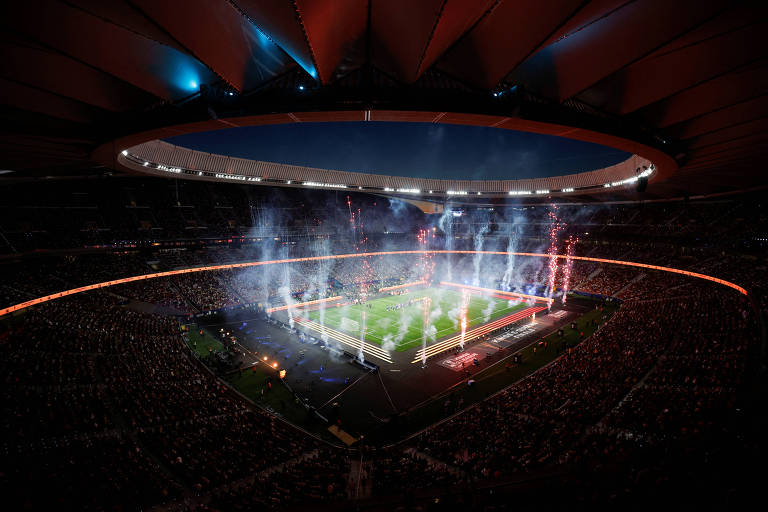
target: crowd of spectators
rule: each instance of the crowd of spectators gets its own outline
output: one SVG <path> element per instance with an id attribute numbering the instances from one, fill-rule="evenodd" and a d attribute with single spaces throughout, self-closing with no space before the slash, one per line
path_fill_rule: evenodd
<path id="1" fill-rule="evenodd" d="M 263 471 L 246 480 L 219 487 L 210 494 L 210 504 L 202 509 L 242 511 L 261 509 L 277 509 L 298 507 L 325 502 L 343 503 L 349 496 L 349 478 L 350 461 L 348 455 L 343 449 L 319 448 L 300 457 L 289 459 L 282 463 L 278 471 L 269 472 Z"/>
<path id="2" fill-rule="evenodd" d="M 179 290 L 182 295 L 200 312 L 225 308 L 237 305 L 241 303 L 240 298 L 231 290 L 219 280 L 215 272 L 197 272 L 170 277 L 172 286 Z"/>
<path id="3" fill-rule="evenodd" d="M 412 450 L 395 449 L 372 449 L 367 455 L 372 462 L 372 472 L 361 485 L 365 485 L 370 481 L 373 495 L 387 496 L 408 493 L 414 486 L 414 475 L 419 475 L 417 482 L 423 487 L 440 487 L 448 485 L 452 485 L 461 480 L 470 480 L 460 470 L 445 463 L 438 461 L 424 454 L 417 454 Z"/>
<path id="4" fill-rule="evenodd" d="M 360 282 L 362 267 L 367 280 L 390 284 L 406 281 L 424 270 L 418 256 L 394 256 L 329 262 L 300 262 L 280 269 L 252 268 L 188 274 L 139 282 L 53 301 L 4 320 L 0 340 L 0 368 L 6 389 L 2 402 L 2 451 L 10 469 L 2 476 L 26 508 L 141 509 L 160 503 L 185 503 L 190 509 L 231 510 L 296 507 L 319 501 L 339 502 L 351 496 L 347 481 L 353 461 L 348 451 L 331 447 L 241 400 L 186 353 L 176 317 L 140 311 L 135 302 L 150 302 L 185 315 L 265 300 L 276 303 L 303 291 L 318 295 Z M 742 405 L 760 320 L 745 298 L 733 290 L 715 284 L 652 270 L 576 261 L 571 271 L 571 289 L 622 298 L 620 311 L 596 333 L 526 379 L 397 447 L 366 452 L 372 495 L 381 496 L 503 478 L 555 466 L 598 467 L 622 462 L 632 468 L 618 485 L 626 489 L 644 489 L 638 471 L 671 486 L 676 482 L 670 471 L 686 456 L 705 465 L 713 462 L 699 446 L 709 446 L 712 453 L 744 449 Z M 166 269 L 257 259 L 261 252 L 217 248 L 209 250 L 88 254 L 49 259 L 50 266 L 34 261 L 4 265 L 0 307 L 84 284 Z M 768 308 L 765 264 L 748 256 L 658 242 L 652 247 L 623 239 L 619 241 L 579 244 L 576 254 L 604 258 L 618 258 L 712 274 L 748 287 L 762 313 Z M 721 233 L 720 219 L 751 211 L 749 206 L 725 201 L 713 210 L 679 207 L 605 209 L 585 214 L 584 225 L 601 224 L 612 236 L 635 232 L 692 234 L 707 225 Z M 519 259 L 515 279 L 542 285 L 546 277 L 541 265 L 526 265 Z M 468 271 L 454 276 L 461 281 L 474 278 L 472 258 L 434 259 L 438 269 L 447 260 Z M 499 281 L 505 265 L 482 260 L 482 275 Z M 520 251 L 538 247 L 521 242 Z M 663 464 L 646 462 L 664 456 Z"/>
<path id="5" fill-rule="evenodd" d="M 737 442 L 744 427 L 740 411 L 740 395 L 744 390 L 748 351 L 757 341 L 758 325 L 748 301 L 727 289 L 699 283 L 695 294 L 674 298 L 637 299 L 625 302 L 617 314 L 593 335 L 548 366 L 491 399 L 422 434 L 416 441 L 402 448 L 406 451 L 411 448 L 459 469 L 467 476 L 494 479 L 557 465 L 595 464 L 621 445 L 621 458 L 642 462 L 650 449 L 669 453 L 699 441 L 714 449 Z M 435 476 L 416 471 L 411 476 L 410 487 L 433 487 Z M 660 478 L 670 478 L 669 474 L 658 468 Z M 382 468 L 380 474 L 398 470 Z"/>
<path id="6" fill-rule="evenodd" d="M 11 462 L 3 478 L 13 484 L 14 496 L 28 508 L 52 507 L 102 510 L 116 505 L 129 510 L 207 493 L 228 484 L 326 448 L 324 444 L 243 401 L 190 357 L 182 342 L 178 322 L 174 317 L 139 312 L 121 305 L 120 299 L 103 291 L 77 295 L 31 308 L 18 318 L 6 319 L 0 362 L 5 384 L 1 425 L 4 459 Z M 297 503 L 304 499 L 338 499 L 347 489 L 340 481 L 349 470 L 334 452 L 325 458 L 339 462 L 320 476 L 300 464 L 269 472 L 274 477 L 255 483 L 256 495 L 273 503 Z M 285 479 L 307 475 L 307 485 L 286 495 Z"/>
<path id="7" fill-rule="evenodd" d="M 140 497 L 117 493 L 121 500 L 178 500 L 185 491 L 206 497 L 201 506 L 238 510 L 261 505 L 274 508 L 319 500 L 342 500 L 347 494 L 348 457 L 250 408 L 231 395 L 224 386 L 189 360 L 179 340 L 178 323 L 171 317 L 141 313 L 125 307 L 116 296 L 100 290 L 32 308 L 14 322 L 5 339 L 2 364 L 9 392 L 5 401 L 3 426 L 7 454 L 25 458 L 11 478 L 36 480 L 28 473 L 35 459 L 55 468 L 58 456 L 75 445 L 90 463 L 100 454 L 127 458 L 133 464 L 106 478 L 144 482 L 151 492 Z M 398 493 L 407 488 L 433 488 L 471 481 L 488 480 L 560 464 L 585 463 L 594 445 L 622 446 L 623 453 L 641 446 L 641 440 L 652 439 L 655 444 L 730 436 L 738 426 L 737 399 L 744 382 L 747 352 L 757 325 L 746 302 L 729 289 L 697 282 L 693 290 L 684 286 L 672 297 L 631 296 L 608 324 L 548 366 L 514 386 L 402 446 L 371 454 L 373 495 Z M 606 293 L 634 278 L 629 268 L 596 292 Z M 108 444 L 104 452 L 87 447 Z"/>

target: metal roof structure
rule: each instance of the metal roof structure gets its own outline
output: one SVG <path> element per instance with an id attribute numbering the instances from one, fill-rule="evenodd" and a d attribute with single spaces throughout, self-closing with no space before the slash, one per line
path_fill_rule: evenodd
<path id="1" fill-rule="evenodd" d="M 6 176 L 57 176 L 83 173 L 83 169 L 125 171 L 117 156 L 126 147 L 172 134 L 258 124 L 336 120 L 383 120 L 473 123 L 519 129 L 579 138 L 625 149 L 657 164 L 659 175 L 648 185 L 648 198 L 724 192 L 764 185 L 762 165 L 768 134 L 768 46 L 761 40 L 768 23 L 767 3 L 712 0 L 422 0 L 88 0 L 45 0 L 2 3 L 2 72 L 0 76 L 1 168 L 15 171 Z"/>
<path id="2" fill-rule="evenodd" d="M 417 176 L 394 176 L 386 174 L 326 169 L 261 161 L 199 151 L 183 147 L 159 140 L 151 140 L 121 151 L 117 157 L 118 165 L 131 171 L 158 176 L 210 181 L 243 183 L 252 185 L 323 189 L 346 189 L 378 194 L 429 199 L 440 201 L 447 199 L 471 201 L 506 198 L 559 197 L 610 192 L 622 187 L 633 188 L 642 180 L 646 182 L 657 175 L 656 167 L 650 160 L 634 155 L 614 165 L 599 169 L 556 176 L 524 179 L 446 179 Z"/>

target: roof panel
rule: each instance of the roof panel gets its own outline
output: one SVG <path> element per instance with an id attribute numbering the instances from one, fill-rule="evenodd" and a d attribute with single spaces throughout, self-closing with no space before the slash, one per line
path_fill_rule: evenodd
<path id="1" fill-rule="evenodd" d="M 715 155 L 724 152 L 739 151 L 750 150 L 757 142 L 768 140 L 768 133 L 757 133 L 755 135 L 741 139 L 711 145 L 705 148 L 695 149 L 690 152 L 691 157 L 709 155 Z"/>
<path id="2" fill-rule="evenodd" d="M 504 0 L 496 4 L 489 13 L 480 20 L 471 31 L 467 34 L 438 61 L 438 67 L 453 75 L 461 76 L 478 85 L 491 88 L 556 33 L 559 28 L 578 11 L 583 2 L 576 0 L 526 0 L 516 1 Z"/>
<path id="3" fill-rule="evenodd" d="M 424 53 L 417 72 L 419 76 L 429 68 L 445 51 L 474 25 L 494 4 L 494 0 L 466 0 L 462 2 L 456 1 L 448 1 L 444 2 L 443 8 L 438 22 L 434 29 L 432 37 Z"/>
<path id="4" fill-rule="evenodd" d="M 717 144 L 741 139 L 747 137 L 752 137 L 758 134 L 768 132 L 768 118 L 763 118 L 755 120 L 729 127 L 705 134 L 694 139 L 689 147 L 693 149 L 702 148 Z"/>
<path id="5" fill-rule="evenodd" d="M 3 56 L 3 64 L 0 74 L 10 80 L 17 81 L 39 89 L 112 111 L 123 111 L 142 107 L 154 100 L 151 96 L 132 86 L 118 79 L 63 55 L 34 47 L 0 42 L 0 52 Z"/>
<path id="6" fill-rule="evenodd" d="M 233 3 L 247 15 L 261 33 L 276 44 L 305 70 L 313 79 L 318 77 L 315 61 L 310 48 L 308 39 L 299 20 L 299 15 L 293 2 L 282 0 L 233 0 Z"/>
<path id="7" fill-rule="evenodd" d="M 162 2 L 151 0 L 137 0 L 136 4 L 161 25 L 176 39 L 212 70 L 239 91 L 248 90 L 281 73 L 293 66 L 292 60 L 274 44 L 265 37 L 229 2 L 221 0 L 166 0 Z"/>
<path id="8" fill-rule="evenodd" d="M 628 4 L 584 28 L 548 46 L 526 61 L 511 75 L 511 79 L 535 90 L 546 96 L 563 100 L 570 98 L 603 79 L 696 27 L 723 8 L 717 0 L 679 0 L 675 2 L 664 0 L 639 0 Z"/>
<path id="9" fill-rule="evenodd" d="M 760 95 L 768 93 L 768 64 L 763 60 L 757 64 L 746 66 L 741 69 L 688 89 L 645 108 L 638 112 L 638 116 L 646 122 L 656 127 L 666 127 Z"/>
<path id="10" fill-rule="evenodd" d="M 54 117 L 85 124 L 97 121 L 104 114 L 96 109 L 80 102 L 20 83 L 2 78 L 0 78 L 0 103 L 17 108 L 24 109 Z"/>
<path id="11" fill-rule="evenodd" d="M 86 12 L 165 45 L 172 47 L 179 51 L 184 52 L 183 47 L 166 32 L 126 0 L 67 0 L 68 4 L 75 6 Z"/>
<path id="12" fill-rule="evenodd" d="M 678 44 L 668 45 L 652 55 L 639 61 L 617 73 L 581 94 L 580 98 L 592 105 L 597 105 L 610 111 L 626 114 L 692 86 L 737 68 L 765 55 L 766 47 L 762 44 L 768 21 L 735 29 L 728 26 L 722 27 L 723 31 L 716 35 L 711 35 L 682 46 Z M 720 24 L 714 21 L 710 24 Z"/>
<path id="13" fill-rule="evenodd" d="M 375 64 L 395 76 L 403 82 L 412 83 L 453 43 L 465 32 L 470 29 L 486 10 L 494 4 L 493 0 L 426 0 L 416 3 L 406 0 L 392 0 L 385 2 L 373 2 L 371 18 L 372 42 L 372 57 Z"/>
<path id="14" fill-rule="evenodd" d="M 591 0 L 584 5 L 569 19 L 545 42 L 543 46 L 551 44 L 575 32 L 584 28 L 602 18 L 609 15 L 615 10 L 634 0 Z"/>
<path id="15" fill-rule="evenodd" d="M 768 113 L 768 94 L 757 98 L 739 103 L 696 118 L 665 130 L 669 137 L 679 139 L 687 139 L 730 126 L 765 117 Z"/>
<path id="16" fill-rule="evenodd" d="M 0 13 L 7 19 L 14 19 L 15 29 L 37 41 L 64 54 L 103 71 L 165 100 L 173 100 L 185 97 L 197 91 L 200 84 L 215 80 L 215 75 L 193 57 L 77 9 L 51 0 L 42 8 L 29 2 L 2 4 Z"/>
<path id="17" fill-rule="evenodd" d="M 413 82 L 416 78 L 420 58 L 428 43 L 430 35 L 440 15 L 443 0 L 425 0 L 415 3 L 404 0 L 395 0 L 383 2 L 372 2 L 371 7 L 371 24 L 372 44 L 371 53 L 374 64 L 404 82 Z"/>
<path id="18" fill-rule="evenodd" d="M 332 81 L 335 70 L 346 54 L 356 52 L 355 48 L 361 46 L 361 41 L 365 33 L 367 22 L 367 2 L 362 2 L 358 0 L 331 0 L 323 2 L 308 0 L 297 0 L 296 4 L 306 31 L 312 53 L 317 66 L 318 76 L 324 84 Z"/>

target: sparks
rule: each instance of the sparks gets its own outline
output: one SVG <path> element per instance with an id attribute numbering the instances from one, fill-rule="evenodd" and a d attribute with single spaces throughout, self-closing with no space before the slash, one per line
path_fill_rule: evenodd
<path id="1" fill-rule="evenodd" d="M 429 235 L 429 231 L 425 229 L 420 229 L 417 234 L 417 241 L 420 246 L 422 246 L 425 251 L 421 256 L 420 261 L 420 270 L 422 277 L 422 281 L 429 283 L 435 266 L 433 259 L 434 254 L 425 250 L 428 249 Z"/>
<path id="2" fill-rule="evenodd" d="M 355 275 L 354 280 L 358 294 L 356 302 L 365 306 L 369 293 L 369 289 L 375 278 L 375 273 L 370 261 L 371 256 L 367 254 L 365 250 L 368 239 L 365 234 L 363 222 L 362 208 L 352 209 L 351 200 L 347 195 L 347 204 L 350 217 L 350 221 L 352 229 L 355 252 L 361 255 L 362 259 L 360 272 Z M 363 309 L 361 316 L 361 327 L 358 354 L 358 358 L 362 363 L 364 359 L 363 349 L 365 345 L 366 323 L 366 313 Z"/>
<path id="3" fill-rule="evenodd" d="M 364 310 L 362 313 L 361 331 L 360 338 L 360 345 L 358 351 L 358 359 L 360 363 L 364 363 L 364 349 L 365 343 L 366 321 L 366 314 Z"/>
<path id="4" fill-rule="evenodd" d="M 431 300 L 429 297 L 425 297 L 423 301 L 423 316 L 424 322 L 422 336 L 422 365 L 426 367 L 426 345 L 429 325 L 431 305 Z"/>
<path id="5" fill-rule="evenodd" d="M 466 289 L 462 289 L 460 314 L 461 320 L 460 319 L 461 330 L 459 347 L 463 351 L 465 341 L 467 322 L 467 312 L 469 300 L 469 294 Z"/>
<path id="6" fill-rule="evenodd" d="M 563 292 L 561 302 L 565 305 L 567 298 L 567 294 L 570 286 L 570 282 L 573 263 L 573 255 L 574 247 L 579 240 L 570 235 L 566 243 L 566 262 L 564 267 L 563 280 Z"/>
<path id="7" fill-rule="evenodd" d="M 549 268 L 549 273 L 546 292 L 546 296 L 551 299 L 554 293 L 555 287 L 555 283 L 558 267 L 557 257 L 558 234 L 564 227 L 564 225 L 554 212 L 550 210 L 548 214 L 550 221 L 550 230 L 549 234 L 550 240 L 550 245 L 548 251 L 549 261 L 548 270 Z M 557 205 L 552 205 L 553 210 L 557 209 Z M 548 306 L 551 308 L 551 301 Z"/>

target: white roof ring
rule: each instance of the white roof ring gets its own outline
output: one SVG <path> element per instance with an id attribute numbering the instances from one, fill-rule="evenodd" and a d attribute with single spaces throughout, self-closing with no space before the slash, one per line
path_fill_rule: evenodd
<path id="1" fill-rule="evenodd" d="M 160 175 L 196 180 L 249 183 L 255 185 L 336 189 L 352 188 L 368 192 L 406 196 L 412 195 L 441 197 L 478 195 L 485 197 L 552 196 L 585 193 L 598 193 L 636 181 L 644 171 L 649 181 L 663 180 L 674 174 L 678 167 L 674 159 L 659 149 L 628 139 L 587 129 L 496 115 L 442 112 L 355 110 L 347 111 L 292 112 L 220 119 L 163 127 L 119 138 L 96 149 L 91 157 L 107 165 L 137 173 Z M 161 141 L 172 136 L 238 127 L 313 122 L 361 122 L 368 119 L 380 122 L 429 122 L 490 127 L 556 136 L 608 146 L 632 154 L 629 159 L 612 167 L 554 177 L 522 180 L 440 180 L 321 169 L 244 159 L 200 152 Z"/>

